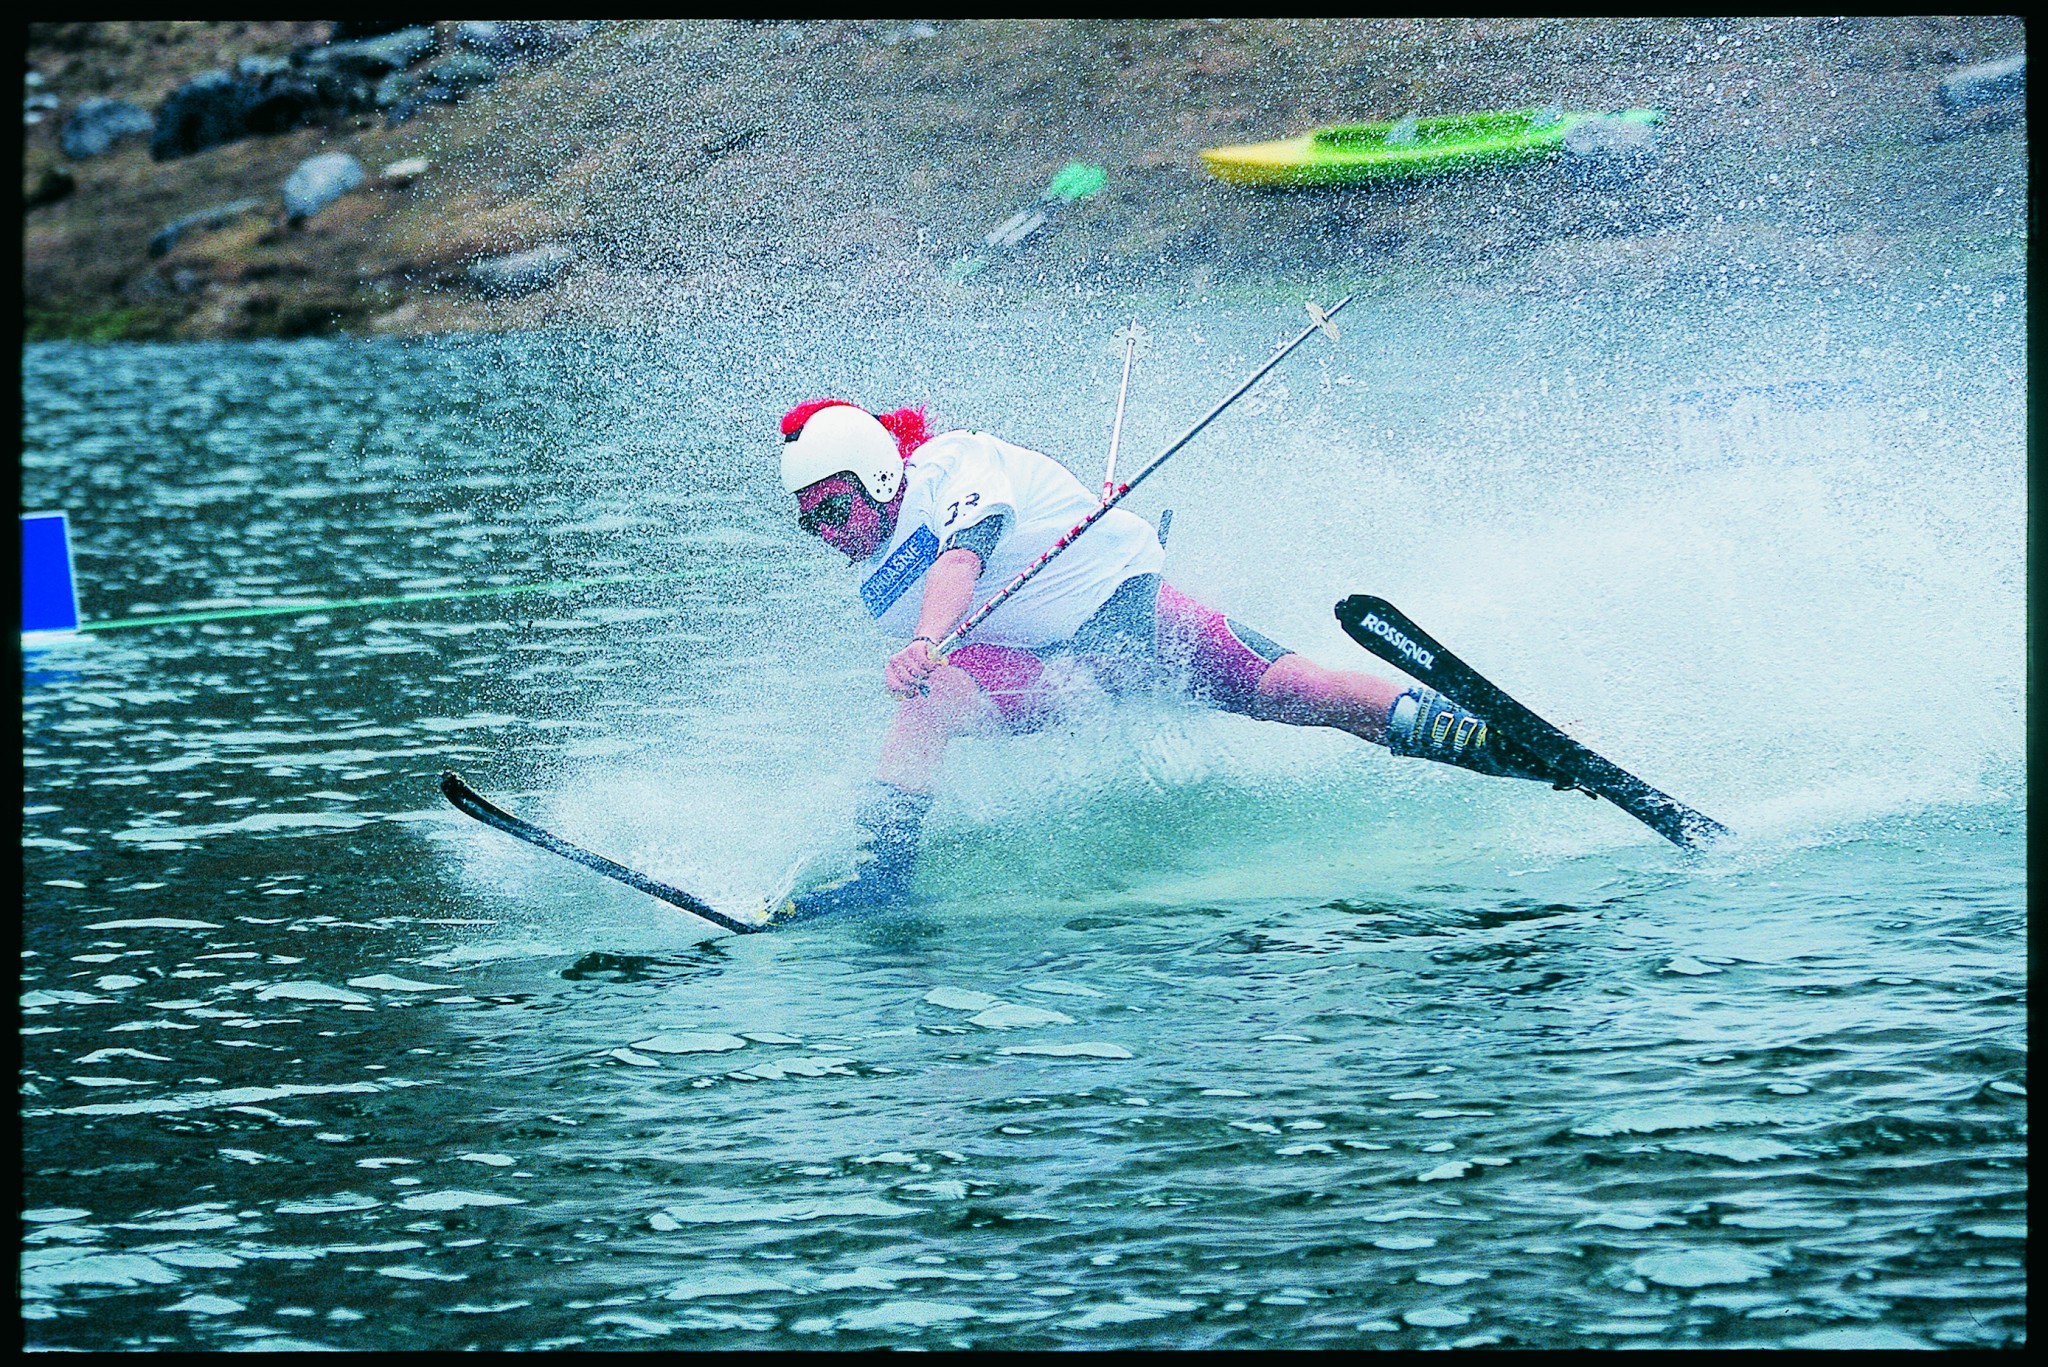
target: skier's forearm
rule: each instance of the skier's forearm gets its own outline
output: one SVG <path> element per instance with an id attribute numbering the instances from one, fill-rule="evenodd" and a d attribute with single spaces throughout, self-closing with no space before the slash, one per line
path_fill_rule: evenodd
<path id="1" fill-rule="evenodd" d="M 942 640 L 963 620 L 974 604 L 974 590 L 982 568 L 981 558 L 969 549 L 957 548 L 942 552 L 927 573 L 925 590 L 916 634 L 934 642 Z"/>

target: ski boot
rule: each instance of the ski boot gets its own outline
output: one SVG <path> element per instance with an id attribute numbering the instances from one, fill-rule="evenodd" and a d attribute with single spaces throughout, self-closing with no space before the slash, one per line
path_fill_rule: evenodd
<path id="1" fill-rule="evenodd" d="M 1484 719 L 1455 705 L 1434 690 L 1418 685 L 1398 696 L 1390 711 L 1385 745 L 1396 757 L 1422 757 L 1488 775 L 1545 782 L 1560 790 L 1579 789 L 1579 785 L 1494 731 Z"/>
<path id="2" fill-rule="evenodd" d="M 876 781 L 856 812 L 855 820 L 862 833 L 853 873 L 838 881 L 792 894 L 772 915 L 773 921 L 785 923 L 845 912 L 869 912 L 907 899 L 916 866 L 923 820 L 933 800 L 930 794 L 912 792 Z"/>

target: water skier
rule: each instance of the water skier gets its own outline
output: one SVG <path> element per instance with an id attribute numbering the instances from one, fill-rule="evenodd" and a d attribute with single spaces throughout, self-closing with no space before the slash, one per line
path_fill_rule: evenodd
<path id="1" fill-rule="evenodd" d="M 857 812 L 862 847 L 851 879 L 797 896 L 783 915 L 807 916 L 891 902 L 908 894 L 922 827 L 946 744 L 955 735 L 988 729 L 1022 735 L 1058 717 L 1062 688 L 1053 660 L 1071 659 L 1113 695 L 1168 687 L 1199 703 L 1262 720 L 1341 729 L 1399 755 L 1429 758 L 1490 775 L 1557 782 L 1538 761 L 1510 750 L 1486 723 L 1428 688 L 1321 666 L 1187 596 L 1162 579 L 1163 550 L 1149 523 L 1114 508 L 974 629 L 972 640 L 939 659 L 936 649 L 973 611 L 1099 506 L 1069 469 L 1047 456 L 979 431 L 930 432 L 922 408 L 874 414 L 840 399 L 799 404 L 782 418 L 781 482 L 796 501 L 797 523 L 860 568 L 859 599 L 885 632 L 904 643 L 885 663 L 883 683 L 901 702 L 885 737 L 874 781 Z"/>

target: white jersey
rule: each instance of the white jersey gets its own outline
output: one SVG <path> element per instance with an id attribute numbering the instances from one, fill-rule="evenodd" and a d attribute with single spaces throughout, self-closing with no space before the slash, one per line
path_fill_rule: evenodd
<path id="1" fill-rule="evenodd" d="M 984 561 L 972 606 L 978 608 L 1100 504 L 1069 470 L 1051 458 L 984 433 L 956 430 L 929 439 L 907 461 L 904 499 L 889 541 L 861 566 L 861 599 L 886 633 L 906 639 L 914 635 L 922 606 L 924 576 L 950 537 L 996 514 L 1005 514 L 1004 533 Z M 994 645 L 1031 648 L 1067 640 L 1130 577 L 1161 572 L 1164 553 L 1151 526 L 1135 515 L 1119 509 L 1110 511 L 976 629 L 969 640 Z"/>

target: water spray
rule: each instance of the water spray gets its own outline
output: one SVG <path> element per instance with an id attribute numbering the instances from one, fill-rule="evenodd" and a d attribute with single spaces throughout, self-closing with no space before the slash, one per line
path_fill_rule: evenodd
<path id="1" fill-rule="evenodd" d="M 1061 536 L 1046 552 L 1036 559 L 929 651 L 935 662 L 942 662 L 981 623 L 1123 499 L 1318 330 L 1335 342 L 1339 334 L 1331 319 L 1352 301 L 1353 295 L 1347 295 L 1325 312 L 1311 301 L 1305 305 L 1311 324 L 1278 349 L 1275 354 L 1139 471 L 1132 479 L 1108 492 L 1108 480 L 1102 504 Z"/>

